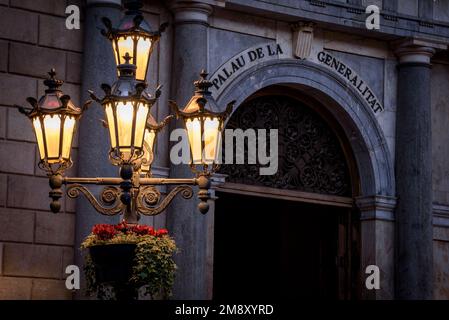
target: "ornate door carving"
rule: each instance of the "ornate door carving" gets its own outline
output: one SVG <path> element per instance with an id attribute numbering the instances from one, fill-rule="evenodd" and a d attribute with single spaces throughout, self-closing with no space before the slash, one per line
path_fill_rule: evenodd
<path id="1" fill-rule="evenodd" d="M 336 135 L 331 127 L 323 120 L 321 116 L 297 100 L 287 96 L 270 95 L 255 98 L 243 104 L 238 108 L 229 121 L 226 128 L 231 129 L 278 129 L 279 144 L 278 149 L 278 170 L 275 175 L 267 176 L 259 175 L 259 164 L 251 165 L 222 165 L 220 172 L 228 175 L 226 181 L 230 182 L 278 188 L 298 190 L 308 192 L 344 196 L 352 196 L 350 175 L 344 152 Z M 247 146 L 245 146 L 245 159 L 247 159 Z"/>

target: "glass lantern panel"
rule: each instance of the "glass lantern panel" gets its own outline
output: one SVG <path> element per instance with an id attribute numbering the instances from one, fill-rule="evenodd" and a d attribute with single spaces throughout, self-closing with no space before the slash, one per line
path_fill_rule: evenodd
<path id="1" fill-rule="evenodd" d="M 139 103 L 136 115 L 136 120 L 134 146 L 137 148 L 141 149 L 142 147 L 144 135 L 145 125 L 146 125 L 148 113 L 149 109 L 147 105 L 143 103 Z"/>
<path id="2" fill-rule="evenodd" d="M 211 164 L 216 161 L 218 153 L 217 151 L 219 146 L 218 147 L 220 131 L 219 133 L 219 126 L 220 122 L 218 118 L 206 118 L 204 124 L 204 132 L 203 136 L 204 142 L 204 163 Z"/>
<path id="3" fill-rule="evenodd" d="M 48 109 L 56 109 L 60 107 L 61 105 L 61 104 L 56 94 L 48 94 L 45 96 L 45 100 L 43 103 L 43 108 Z"/>
<path id="4" fill-rule="evenodd" d="M 150 164 L 149 162 L 151 159 L 151 155 L 152 153 L 154 157 L 154 147 L 155 137 L 156 135 L 155 130 L 151 130 L 147 128 L 145 130 L 144 145 L 143 143 L 144 153 L 143 158 L 146 160 L 146 164 L 141 165 L 141 170 L 144 172 L 148 172 L 150 168 Z"/>
<path id="5" fill-rule="evenodd" d="M 124 103 L 122 102 L 118 102 L 116 110 L 117 121 L 118 131 L 117 129 L 118 135 L 118 145 L 120 148 L 124 147 L 128 149 L 128 152 L 131 146 L 131 142 L 133 122 L 133 110 L 134 110 L 132 102 L 128 101 Z"/>
<path id="6" fill-rule="evenodd" d="M 43 137 L 41 122 L 39 118 L 40 117 L 34 117 L 32 121 L 35 133 L 39 151 L 40 157 L 41 160 L 45 158 L 45 149 Z"/>
<path id="7" fill-rule="evenodd" d="M 119 64 L 119 52 L 117 50 L 117 45 L 115 39 L 113 39 L 112 42 L 113 52 L 115 60 L 117 67 Z"/>
<path id="8" fill-rule="evenodd" d="M 138 39 L 137 46 L 137 51 L 136 68 L 137 66 L 136 73 L 136 79 L 141 81 L 145 80 L 146 73 L 150 56 L 150 52 L 152 44 L 152 42 L 150 38 L 145 38 L 141 37 Z"/>
<path id="9" fill-rule="evenodd" d="M 128 37 L 119 37 L 117 41 L 118 47 L 118 54 L 119 64 L 122 64 L 126 62 L 123 58 L 128 52 L 129 56 L 133 58 L 130 62 L 134 61 L 134 42 L 131 36 L 126 36 Z"/>
<path id="10" fill-rule="evenodd" d="M 47 151 L 48 162 L 53 163 L 58 162 L 59 155 L 60 149 L 59 151 L 60 142 L 61 124 L 61 120 L 60 115 L 50 115 L 48 114 L 44 116 L 44 126 Z"/>
<path id="11" fill-rule="evenodd" d="M 201 131 L 201 122 L 199 118 L 187 118 L 186 121 L 186 127 L 188 135 L 191 153 L 192 160 L 194 164 L 202 164 L 202 155 L 201 136 L 202 138 Z"/>
<path id="12" fill-rule="evenodd" d="M 116 131 L 114 117 L 112 108 L 111 104 L 107 104 L 105 108 L 108 126 L 110 137 L 111 142 L 111 146 L 112 148 L 116 148 Z"/>
<path id="13" fill-rule="evenodd" d="M 120 59 L 119 55 L 120 55 L 119 51 L 117 51 L 118 48 L 117 43 L 115 39 L 112 40 L 113 53 L 116 65 L 117 67 L 120 63 Z M 117 76 L 119 76 L 120 73 L 118 69 L 115 71 L 117 72 Z"/>
<path id="14" fill-rule="evenodd" d="M 220 130 L 218 136 L 217 146 L 217 150 L 215 159 L 214 163 L 221 164 L 222 164 L 223 158 L 222 151 L 223 147 L 222 142 L 222 130 Z"/>
<path id="15" fill-rule="evenodd" d="M 75 126 L 76 121 L 74 117 L 68 116 L 67 116 L 64 121 L 63 139 L 62 152 L 62 157 L 67 160 L 70 158 L 70 154 L 73 137 Z"/>

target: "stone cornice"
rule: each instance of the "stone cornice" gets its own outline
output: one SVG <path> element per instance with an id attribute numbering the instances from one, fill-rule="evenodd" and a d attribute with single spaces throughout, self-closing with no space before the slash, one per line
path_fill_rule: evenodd
<path id="1" fill-rule="evenodd" d="M 396 197 L 377 195 L 370 196 L 360 197 L 356 198 L 355 202 L 361 213 L 360 220 L 364 221 L 369 220 L 375 220 L 394 221 L 394 210 L 396 206 Z"/>
<path id="2" fill-rule="evenodd" d="M 436 216 L 437 215 L 444 217 L 449 218 L 449 205 L 446 205 L 434 203 L 433 206 L 433 212 Z"/>
<path id="3" fill-rule="evenodd" d="M 288 22 L 292 22 L 300 20 L 307 20 L 317 23 L 319 27 L 325 26 L 325 28 L 331 29 L 337 31 L 348 32 L 372 38 L 389 40 L 393 37 L 406 37 L 415 36 L 424 39 L 430 39 L 444 43 L 449 44 L 449 23 L 441 21 L 427 20 L 394 12 L 390 10 L 381 10 L 381 23 L 380 30 L 366 30 L 365 23 L 366 15 L 364 6 L 329 0 L 330 1 L 305 0 L 291 1 L 287 4 L 258 0 L 226 0 L 226 7 L 234 10 L 248 13 L 255 12 L 259 15 L 269 18 L 275 17 Z"/>
<path id="4" fill-rule="evenodd" d="M 195 1 L 177 0 L 173 0 L 169 2 L 169 7 L 174 14 L 174 20 L 176 24 L 183 23 L 199 23 L 208 24 L 208 17 L 212 14 L 213 10 L 213 5 L 218 5 L 222 2 L 224 6 L 224 1 L 201 1 L 202 0 Z"/>
<path id="5" fill-rule="evenodd" d="M 86 7 L 110 7 L 122 9 L 122 1 L 120 0 L 87 0 L 86 3 Z"/>
<path id="6" fill-rule="evenodd" d="M 357 207 L 362 211 L 381 210 L 386 211 L 393 212 L 396 206 L 397 199 L 395 197 L 379 195 L 372 195 L 374 196 L 357 197 L 355 200 Z"/>
<path id="7" fill-rule="evenodd" d="M 447 45 L 439 42 L 435 42 L 414 38 L 407 38 L 392 42 L 391 45 L 395 53 L 398 57 L 401 64 L 409 63 L 413 63 L 430 64 L 430 60 L 437 50 L 443 50 L 447 49 Z"/>
<path id="8" fill-rule="evenodd" d="M 121 6 L 121 0 L 86 0 L 87 5 L 96 4 L 113 4 Z"/>
<path id="9" fill-rule="evenodd" d="M 434 203 L 433 206 L 433 222 L 434 226 L 444 227 L 448 228 L 449 226 L 449 205 L 446 205 Z"/>
<path id="10" fill-rule="evenodd" d="M 225 183 L 225 179 L 227 176 L 226 174 L 214 173 L 211 178 L 211 184 L 213 189 L 214 189 L 224 184 Z"/>

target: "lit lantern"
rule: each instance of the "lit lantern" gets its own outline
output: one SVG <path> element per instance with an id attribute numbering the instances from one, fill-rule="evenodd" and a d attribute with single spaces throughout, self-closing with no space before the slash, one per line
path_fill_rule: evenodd
<path id="1" fill-rule="evenodd" d="M 38 146 L 40 158 L 40 167 L 50 173 L 56 173 L 71 166 L 70 152 L 77 122 L 85 108 L 90 104 L 89 100 L 81 109 L 75 106 L 68 95 L 64 95 L 60 88 L 64 81 L 55 79 L 56 72 L 51 68 L 49 79 L 44 80 L 44 84 L 48 87 L 45 91 L 45 95 L 38 100 L 28 96 L 27 100 L 33 108 L 27 111 L 24 107 L 19 107 L 19 111 L 25 114 L 31 120 L 36 138 Z"/>
<path id="2" fill-rule="evenodd" d="M 162 122 L 158 123 L 156 121 L 150 113 L 147 123 L 145 131 L 144 140 L 144 150 L 143 161 L 141 167 L 141 171 L 144 175 L 151 176 L 151 165 L 154 159 L 155 142 L 157 137 L 158 132 L 164 127 L 173 116 L 167 116 Z"/>
<path id="3" fill-rule="evenodd" d="M 200 75 L 201 79 L 194 82 L 196 88 L 195 93 L 181 112 L 175 102 L 169 101 L 177 116 L 183 119 L 187 132 L 191 154 L 191 162 L 192 166 L 203 166 L 203 173 L 210 174 L 218 162 L 218 158 L 220 154 L 221 142 L 221 138 L 224 122 L 233 109 L 234 101 L 228 104 L 224 112 L 215 112 L 211 110 L 220 110 L 208 89 L 212 86 L 212 83 L 206 79 L 208 74 L 203 70 Z"/>
<path id="4" fill-rule="evenodd" d="M 101 32 L 111 41 L 114 55 L 117 66 L 126 62 L 123 57 L 127 54 L 132 58 L 131 63 L 137 67 L 136 72 L 136 79 L 139 81 L 145 81 L 151 54 L 155 45 L 160 38 L 162 32 L 164 31 L 168 24 L 162 24 L 158 31 L 152 31 L 149 25 L 144 19 L 140 10 L 143 5 L 142 1 L 130 0 L 124 0 L 124 6 L 127 10 L 124 16 L 120 22 L 118 28 L 113 28 L 111 22 L 108 18 L 103 18 L 102 20 L 107 29 Z"/>
<path id="5" fill-rule="evenodd" d="M 102 84 L 102 88 L 106 94 L 104 98 L 100 100 L 90 91 L 92 98 L 100 103 L 104 108 L 106 116 L 106 122 L 109 132 L 111 146 L 110 157 L 114 164 L 130 163 L 143 156 L 143 148 L 145 128 L 151 109 L 157 98 L 152 98 L 145 90 L 146 84 L 136 81 L 135 76 L 136 66 L 129 63 L 130 58 L 128 54 L 124 54 L 125 63 L 118 66 L 119 72 L 119 78 L 112 87 L 106 84 Z"/>

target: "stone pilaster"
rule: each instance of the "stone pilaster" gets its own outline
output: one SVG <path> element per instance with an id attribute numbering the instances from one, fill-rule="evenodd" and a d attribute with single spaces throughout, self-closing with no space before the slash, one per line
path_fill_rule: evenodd
<path id="1" fill-rule="evenodd" d="M 115 26 L 121 17 L 121 0 L 88 0 L 85 13 L 84 32 L 84 42 L 82 79 L 82 101 L 89 99 L 87 90 L 93 90 L 101 96 L 100 84 L 105 83 L 111 84 L 117 79 L 114 59 L 110 41 L 100 34 L 100 29 L 104 27 L 101 21 L 101 17 L 108 17 Z M 99 120 L 104 118 L 104 112 L 99 104 L 93 103 L 89 109 L 84 113 L 80 123 L 78 165 L 78 177 L 97 177 L 118 176 L 118 169 L 109 164 L 108 155 L 110 144 L 107 130 L 101 124 Z M 102 216 L 94 210 L 87 200 L 80 196 L 77 202 L 76 226 L 75 261 L 78 266 L 83 266 L 83 258 L 80 253 L 79 246 L 94 224 L 99 223 L 118 223 L 119 217 L 114 218 Z M 81 298 L 84 290 L 79 290 L 77 297 Z M 98 192 L 99 188 L 91 188 Z"/>
<path id="2" fill-rule="evenodd" d="M 397 266 L 395 276 L 396 284 L 396 299 L 433 299 L 433 257 L 432 196 L 432 175 L 430 81 L 430 60 L 435 51 L 433 46 L 422 41 L 411 39 L 397 44 L 396 53 L 399 59 L 397 112 L 396 121 L 396 184 L 398 201 L 396 211 Z"/>
<path id="3" fill-rule="evenodd" d="M 213 222 L 213 205 L 206 217 L 197 210 L 196 194 L 195 201 L 176 198 L 171 205 L 167 213 L 167 227 L 174 236 L 180 251 L 176 258 L 178 269 L 174 287 L 174 299 L 204 299 L 211 298 L 211 284 L 212 265 L 210 261 L 210 248 L 208 242 L 210 231 L 209 225 Z M 207 69 L 208 53 L 208 17 L 213 12 L 210 5 L 194 1 L 171 1 L 171 9 L 174 14 L 174 31 L 173 54 L 171 98 L 177 101 L 180 106 L 184 106 L 193 94 L 194 90 L 193 82 L 198 79 L 201 69 Z M 192 173 L 188 165 L 171 165 L 170 177 L 191 177 Z M 171 129 L 182 128 L 183 124 L 179 121 L 172 123 Z"/>
<path id="4" fill-rule="evenodd" d="M 382 300 L 394 298 L 394 216 L 393 212 L 396 204 L 396 198 L 377 195 L 357 198 L 356 202 L 361 214 L 361 278 L 360 280 L 362 299 L 377 299 Z M 370 274 L 364 273 L 369 265 L 374 265 L 378 267 L 380 272 L 380 288 L 368 290 L 365 284 L 367 278 Z"/>

